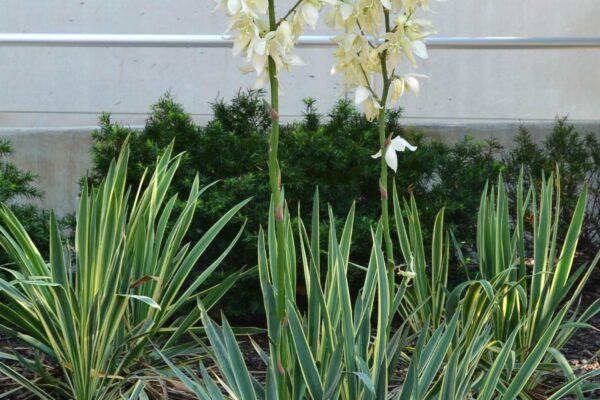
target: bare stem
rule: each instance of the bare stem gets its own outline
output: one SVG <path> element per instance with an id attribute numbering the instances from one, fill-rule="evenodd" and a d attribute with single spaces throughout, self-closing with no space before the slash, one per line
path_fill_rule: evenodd
<path id="1" fill-rule="evenodd" d="M 381 68 L 382 72 L 383 86 L 382 94 L 380 98 L 380 107 L 378 118 L 378 123 L 381 152 L 381 164 L 380 183 L 382 220 L 385 249 L 386 262 L 388 270 L 388 281 L 390 292 L 393 298 L 395 284 L 394 261 L 393 246 L 390 233 L 389 220 L 388 182 L 387 169 L 388 168 L 385 159 L 385 153 L 387 145 L 386 140 L 386 123 L 385 119 L 386 113 L 386 105 L 390 82 L 387 69 L 387 49 L 381 53 L 380 58 Z M 386 32 L 390 31 L 389 11 L 384 10 Z"/>
<path id="2" fill-rule="evenodd" d="M 289 17 L 299 6 L 302 2 L 304 0 L 298 0 L 281 19 L 277 22 L 277 26 L 279 25 Z"/>
<path id="3" fill-rule="evenodd" d="M 273 59 L 270 56 L 268 61 L 271 97 L 271 112 L 272 116 L 269 149 L 269 178 L 274 206 L 274 218 L 276 222 L 277 248 L 277 279 L 276 286 L 278 291 L 277 298 L 277 307 L 279 319 L 282 321 L 285 314 L 285 285 L 286 267 L 285 263 L 286 251 L 285 245 L 284 204 L 281 187 L 281 172 L 278 160 L 279 128 L 278 80 L 277 75 L 277 69 Z M 277 29 L 274 0 L 269 0 L 269 16 L 270 30 L 273 31 Z"/>

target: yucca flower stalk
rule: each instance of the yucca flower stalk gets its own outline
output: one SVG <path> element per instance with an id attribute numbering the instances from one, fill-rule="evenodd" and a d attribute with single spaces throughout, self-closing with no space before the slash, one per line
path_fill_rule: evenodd
<path id="1" fill-rule="evenodd" d="M 256 87 L 270 86 L 270 104 L 266 103 L 271 115 L 271 128 L 268 155 L 268 167 L 272 201 L 269 213 L 270 226 L 273 230 L 274 240 L 269 241 L 269 262 L 274 268 L 273 297 L 276 307 L 277 327 L 273 326 L 274 321 L 270 320 L 269 330 L 271 359 L 277 364 L 276 383 L 277 391 L 282 397 L 289 382 L 283 365 L 288 363 L 290 338 L 283 327 L 287 322 L 287 304 L 289 300 L 295 305 L 295 282 L 296 266 L 294 256 L 288 245 L 289 241 L 290 229 L 285 223 L 287 212 L 282 181 L 282 172 L 278 161 L 279 138 L 279 81 L 281 72 L 295 65 L 303 65 L 302 61 L 294 52 L 294 45 L 307 24 L 315 29 L 322 4 L 320 0 L 299 0 L 281 17 L 277 17 L 275 0 L 219 0 L 219 7 L 225 9 L 230 19 L 228 30 L 234 34 L 234 54 L 243 54 L 250 65 L 244 71 L 255 72 L 257 76 Z"/>
<path id="2" fill-rule="evenodd" d="M 270 86 L 270 104 L 266 103 L 271 115 L 271 129 L 269 142 L 268 159 L 269 180 L 274 207 L 271 211 L 276 222 L 277 238 L 275 255 L 279 270 L 277 288 L 277 307 L 279 318 L 283 322 L 285 312 L 286 290 L 284 283 L 286 250 L 285 229 L 283 221 L 285 211 L 285 199 L 282 184 L 282 174 L 278 159 L 279 137 L 279 81 L 281 72 L 293 66 L 303 64 L 302 60 L 293 52 L 296 41 L 307 25 L 315 29 L 322 4 L 321 0 L 299 0 L 280 17 L 277 16 L 275 0 L 218 0 L 218 8 L 225 10 L 230 19 L 227 31 L 233 33 L 234 41 L 234 55 L 243 54 L 249 65 L 242 70 L 246 72 L 253 72 L 257 74 L 256 87 Z"/>
<path id="3" fill-rule="evenodd" d="M 395 274 L 394 248 L 390 233 L 388 183 L 388 166 L 396 173 L 397 167 L 396 151 L 417 150 L 401 137 L 393 138 L 393 133 L 386 133 L 386 108 L 398 103 L 399 99 L 408 91 L 419 93 L 419 79 L 425 76 L 412 73 L 401 73 L 400 70 L 407 62 L 416 68 L 416 57 L 427 58 L 427 51 L 423 39 L 434 32 L 429 29 L 430 23 L 415 16 L 418 9 L 428 9 L 428 0 L 355 0 L 353 1 L 336 1 L 332 3 L 327 19 L 330 26 L 344 33 L 336 38 L 339 47 L 335 54 L 336 62 L 332 69 L 332 74 L 343 73 L 344 90 L 354 90 L 356 105 L 362 105 L 366 116 L 370 120 L 377 118 L 378 122 L 379 150 L 373 157 L 381 157 L 381 166 L 379 182 L 379 190 L 381 201 L 381 220 L 383 228 L 383 237 L 390 290 L 394 290 Z"/>

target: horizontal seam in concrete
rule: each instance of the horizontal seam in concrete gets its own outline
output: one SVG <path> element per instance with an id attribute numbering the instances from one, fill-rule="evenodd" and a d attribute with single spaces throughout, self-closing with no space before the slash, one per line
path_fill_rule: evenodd
<path id="1" fill-rule="evenodd" d="M 548 122 L 555 121 L 557 117 L 563 117 L 563 115 L 557 115 L 551 118 L 528 118 L 490 117 L 430 116 L 419 116 L 403 115 L 402 120 L 418 120 L 441 121 L 449 121 L 470 122 L 489 121 L 490 123 L 499 122 L 505 123 L 510 122 L 518 123 L 529 122 Z M 48 114 L 71 115 L 99 115 L 106 111 L 55 111 L 51 110 L 43 111 L 31 110 L 33 111 L 19 110 L 0 110 L 0 114 Z M 148 116 L 148 112 L 144 111 L 137 112 L 133 111 L 110 111 L 109 113 L 114 116 L 126 115 L 143 116 Z M 600 119 L 573 119 L 569 118 L 570 123 L 600 123 Z M 281 117 L 286 119 L 303 118 L 304 114 L 280 114 Z M 194 117 L 213 117 L 213 113 L 188 113 Z M 75 129 L 88 128 L 88 126 L 83 127 L 68 127 L 68 129 Z M 94 130 L 98 126 L 92 126 Z M 5 129 L 11 127 L 5 127 L 0 129 Z"/>
<path id="2" fill-rule="evenodd" d="M 556 119 L 469 119 L 458 119 L 446 120 L 442 118 L 437 119 L 405 117 L 402 124 L 408 127 L 413 126 L 427 128 L 480 127 L 484 127 L 488 128 L 496 126 L 500 127 L 505 126 L 517 126 L 530 124 L 543 125 L 555 125 Z M 86 133 L 98 130 L 100 126 L 71 126 L 59 127 L 55 126 L 21 127 L 5 127 L 0 127 L 0 135 L 6 136 L 10 135 L 43 134 Z M 600 126 L 600 120 L 580 120 L 568 119 L 569 123 L 576 125 L 585 125 Z M 142 125 L 135 125 L 121 124 L 121 125 L 134 130 L 140 130 L 145 127 Z M 283 115 L 282 120 L 294 119 Z"/>
<path id="3" fill-rule="evenodd" d="M 77 126 L 73 127 L 16 127 L 12 128 L 10 127 L 6 127 L 0 128 L 0 135 L 7 135 L 30 134 L 35 134 L 39 133 L 50 134 L 76 133 L 89 132 L 99 129 L 99 126 Z M 133 125 L 124 125 L 132 129 L 143 129 L 143 126 Z"/>

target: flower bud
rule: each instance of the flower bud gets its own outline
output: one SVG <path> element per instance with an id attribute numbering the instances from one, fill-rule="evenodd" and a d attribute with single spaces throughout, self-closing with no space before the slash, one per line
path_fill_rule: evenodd
<path id="1" fill-rule="evenodd" d="M 404 93 L 405 87 L 405 83 L 403 79 L 397 77 L 395 78 L 394 78 L 390 86 L 390 100 L 393 102 L 397 102 Z"/>
<path id="2" fill-rule="evenodd" d="M 280 375 L 284 375 L 285 374 L 285 370 L 282 365 L 281 360 L 278 360 L 277 363 L 277 368 Z"/>

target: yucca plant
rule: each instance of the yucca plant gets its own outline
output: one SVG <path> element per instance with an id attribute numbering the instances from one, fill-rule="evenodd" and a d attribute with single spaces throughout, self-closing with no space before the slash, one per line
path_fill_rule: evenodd
<path id="1" fill-rule="evenodd" d="M 457 330 L 466 342 L 472 342 L 479 334 L 478 326 L 491 326 L 490 345 L 481 358 L 481 370 L 486 372 L 487 378 L 476 390 L 481 391 L 477 398 L 490 399 L 501 394 L 503 399 L 522 398 L 559 398 L 570 391 L 583 399 L 583 392 L 575 375 L 560 350 L 578 328 L 591 328 L 586 322 L 600 311 L 600 299 L 583 312 L 574 306 L 600 255 L 589 264 L 573 270 L 574 259 L 586 204 L 586 190 L 581 194 L 561 251 L 557 236 L 560 194 L 553 191 L 561 191 L 558 176 L 542 180 L 538 203 L 535 188 L 524 189 L 523 177 L 521 173 L 514 202 L 516 218 L 511 220 L 509 210 L 510 202 L 501 176 L 496 188 L 485 189 L 482 195 L 478 219 L 477 242 L 479 272 L 475 278 L 458 285 L 452 292 L 447 289 L 447 276 L 449 257 L 449 238 L 443 231 L 443 210 L 437 216 L 433 231 L 431 260 L 427 260 L 424 249 L 418 210 L 413 198 L 401 207 L 397 196 L 393 197 L 399 242 L 405 262 L 407 273 L 415 275 L 414 285 L 408 289 L 400 310 L 414 330 L 430 336 L 434 329 L 453 317 L 459 309 L 462 317 Z M 569 383 L 546 393 L 540 386 L 545 375 L 562 369 Z M 423 329 L 423 320 L 431 318 L 429 333 Z M 533 251 L 530 266 L 527 257 L 529 248 Z M 573 315 L 565 321 L 567 313 L 574 308 Z M 532 226 L 531 233 L 526 229 L 529 220 Z M 584 380 L 597 373 L 587 374 Z"/>
<path id="2" fill-rule="evenodd" d="M 382 229 L 379 225 L 374 233 L 371 258 L 365 269 L 364 284 L 355 301 L 351 301 L 347 278 L 354 216 L 354 207 L 350 210 L 339 240 L 331 212 L 324 280 L 321 276 L 318 194 L 313 203 L 313 215 L 310 237 L 301 219 L 298 228 L 299 253 L 308 300 L 306 308 L 299 307 L 294 296 L 287 296 L 284 323 L 280 325 L 277 314 L 278 278 L 271 245 L 276 239 L 272 226 L 259 235 L 259 269 L 268 324 L 269 350 L 264 350 L 255 343 L 254 347 L 266 365 L 266 378 L 260 381 L 247 368 L 231 327 L 224 317 L 221 328 L 204 311 L 202 316 L 216 369 L 206 369 L 201 364 L 199 378 L 178 368 L 166 359 L 178 377 L 201 399 L 386 399 L 417 400 L 440 398 L 465 398 L 483 381 L 479 369 L 480 359 L 489 346 L 490 326 L 480 326 L 473 340 L 466 342 L 467 336 L 457 334 L 460 311 L 450 321 L 443 322 L 428 335 L 409 334 L 405 324 L 391 325 L 411 279 L 406 278 L 396 288 L 394 297 L 390 298 L 388 272 L 382 247 Z M 294 252 L 287 257 L 289 269 L 295 268 L 295 249 L 289 216 L 286 211 L 288 248 Z M 283 283 L 287 288 L 286 293 L 295 293 L 296 275 L 289 270 Z M 397 372 L 401 362 L 409 365 L 405 375 Z M 428 332 L 431 318 L 425 318 L 423 329 Z"/>
<path id="3" fill-rule="evenodd" d="M 151 177 L 132 193 L 125 180 L 129 153 L 128 145 L 124 147 L 118 160 L 113 162 L 105 179 L 96 189 L 84 186 L 79 203 L 73 248 L 64 245 L 54 215 L 50 222 L 50 260 L 44 260 L 18 220 L 7 207 L 0 208 L 0 243 L 16 261 L 15 269 L 6 269 L 12 276 L 12 281 L 0 280 L 0 289 L 8 302 L 0 305 L 0 331 L 22 341 L 36 352 L 32 359 L 16 351 L 12 354 L 0 353 L 0 358 L 20 362 L 21 373 L 0 362 L 0 371 L 42 399 L 64 398 L 81 400 L 121 398 L 123 394 L 140 389 L 146 381 L 157 378 L 151 366 L 161 359 L 153 349 L 157 346 L 163 354 L 170 356 L 181 354 L 198 355 L 200 350 L 194 345 L 181 344 L 182 335 L 197 325 L 200 315 L 198 310 L 181 317 L 182 306 L 201 297 L 206 308 L 212 307 L 241 273 L 234 275 L 216 287 L 197 293 L 200 287 L 230 251 L 239 237 L 234 238 L 229 247 L 197 276 L 191 274 L 199 258 L 216 236 L 246 202 L 242 202 L 230 210 L 212 226 L 208 227 L 198 243 L 184 243 L 183 238 L 193 217 L 199 197 L 206 188 L 200 189 L 197 177 L 182 210 L 172 225 L 168 223 L 178 197 L 166 198 L 166 193 L 181 160 L 181 155 L 172 156 L 172 145 L 165 149 Z M 131 195 L 135 196 L 131 208 L 127 200 Z M 0 396 L 11 397 L 11 391 Z"/>
<path id="4" fill-rule="evenodd" d="M 249 372 L 230 325 L 224 317 L 222 329 L 203 311 L 202 316 L 216 369 L 200 367 L 201 377 L 195 377 L 170 364 L 178 377 L 188 384 L 200 399 L 412 399 L 560 399 L 571 393 L 582 399 L 585 391 L 597 388 L 595 384 L 582 385 L 583 381 L 600 374 L 597 370 L 576 377 L 559 350 L 576 328 L 589 326 L 586 321 L 598 312 L 598 301 L 582 314 L 574 313 L 570 320 L 564 321 L 597 259 L 560 283 L 559 279 L 569 276 L 585 197 L 583 193 L 561 253 L 552 234 L 552 215 L 560 206 L 552 202 L 553 178 L 541 188 L 540 204 L 547 211 L 539 212 L 532 187 L 526 195 L 521 185 L 516 203 L 523 219 L 530 208 L 534 219 L 532 236 L 525 235 L 525 221 L 509 221 L 508 200 L 501 180 L 492 197 L 484 191 L 479 218 L 480 272 L 477 278 L 462 284 L 452 291 L 448 290 L 449 237 L 443 228 L 443 210 L 438 215 L 434 228 L 431 262 L 425 257 L 416 203 L 411 199 L 401 211 L 397 195 L 394 200 L 400 245 L 406 263 L 395 270 L 402 278 L 390 297 L 385 260 L 381 247 L 382 231 L 380 225 L 373 233 L 373 251 L 365 272 L 364 285 L 352 303 L 347 284 L 354 210 L 350 211 L 339 240 L 331 212 L 328 248 L 323 252 L 320 246 L 318 197 L 315 198 L 310 236 L 300 219 L 297 239 L 300 243 L 298 255 L 288 213 L 284 217 L 287 245 L 285 274 L 281 277 L 271 261 L 278 258 L 273 249 L 276 238 L 272 219 L 266 233 L 259 234 L 259 268 L 269 333 L 269 351 L 254 346 L 267 366 L 264 382 Z M 553 260 L 530 271 L 521 267 L 530 237 L 534 239 L 534 254 L 544 253 Z M 301 261 L 308 302 L 305 310 L 298 307 L 295 296 L 297 278 L 294 266 L 297 255 Z M 565 383 L 549 390 L 540 390 L 544 374 L 564 370 Z M 279 323 L 279 284 L 285 287 L 284 323 Z M 395 371 L 401 359 L 409 365 L 403 381 Z M 532 295 L 540 275 L 546 276 L 539 298 Z M 326 253 L 325 278 L 321 279 L 321 253 Z M 544 316 L 544 306 L 555 300 L 549 317 Z M 544 320 L 545 324 L 532 340 L 535 324 Z M 399 314 L 400 326 L 393 327 L 392 320 Z M 541 240 L 540 235 L 550 235 L 550 239 Z"/>
<path id="5" fill-rule="evenodd" d="M 397 267 L 398 273 L 407 277 L 414 277 L 412 286 L 406 291 L 405 302 L 400 305 L 400 313 L 407 321 L 414 332 L 422 331 L 423 322 L 428 318 L 431 322 L 430 326 L 434 329 L 442 324 L 445 319 L 445 310 L 447 302 L 449 258 L 449 239 L 448 234 L 444 229 L 444 209 L 440 210 L 436 216 L 433 231 L 431 247 L 431 257 L 429 263 L 426 255 L 418 207 L 413 196 L 401 206 L 395 185 L 393 191 L 393 202 L 398 241 L 404 264 Z M 423 331 L 427 335 L 427 331 Z"/>
<path id="6" fill-rule="evenodd" d="M 540 387 L 545 374 L 562 369 L 567 379 L 574 380 L 575 375 L 560 351 L 578 328 L 592 328 L 587 322 L 600 311 L 600 298 L 582 312 L 576 305 L 583 288 L 600 257 L 600 253 L 588 264 L 575 268 L 575 257 L 587 201 L 587 188 L 582 189 L 563 243 L 559 243 L 558 238 L 560 207 L 560 181 L 558 172 L 547 179 L 543 178 L 538 193 L 534 186 L 525 191 L 521 171 L 514 203 L 516 219 L 512 222 L 509 216 L 509 199 L 501 176 L 496 188 L 486 189 L 482 196 L 478 220 L 477 246 L 479 257 L 479 274 L 495 291 L 504 293 L 502 300 L 492 315 L 492 323 L 495 340 L 505 342 L 514 335 L 514 343 L 511 355 L 514 366 L 502 378 L 500 388 L 504 398 L 546 398 L 550 395 L 542 391 Z M 580 399 L 584 398 L 581 389 L 575 386 L 574 391 Z M 573 310 L 570 318 L 566 318 L 569 310 Z M 532 257 L 528 258 L 530 248 Z M 531 231 L 526 230 L 531 224 Z"/>

